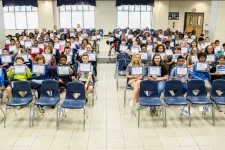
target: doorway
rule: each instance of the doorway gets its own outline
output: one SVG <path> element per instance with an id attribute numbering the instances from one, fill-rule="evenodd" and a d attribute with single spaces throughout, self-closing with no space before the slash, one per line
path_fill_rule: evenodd
<path id="1" fill-rule="evenodd" d="M 192 30 L 196 30 L 196 35 L 199 36 L 203 33 L 204 16 L 204 13 L 198 13 L 186 12 L 185 14 L 184 27 L 184 31 L 191 32 Z"/>

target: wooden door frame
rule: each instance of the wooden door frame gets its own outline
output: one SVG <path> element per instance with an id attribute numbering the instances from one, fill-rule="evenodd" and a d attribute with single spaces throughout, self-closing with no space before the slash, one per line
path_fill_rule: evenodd
<path id="1" fill-rule="evenodd" d="M 185 31 L 186 27 L 186 18 L 187 14 L 191 14 L 189 13 L 196 14 L 203 14 L 203 20 L 202 29 L 203 31 L 204 23 L 204 12 L 185 12 L 184 24 L 183 33 Z"/>

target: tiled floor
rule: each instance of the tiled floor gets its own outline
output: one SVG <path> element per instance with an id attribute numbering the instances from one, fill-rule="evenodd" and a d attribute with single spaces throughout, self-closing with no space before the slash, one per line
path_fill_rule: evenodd
<path id="1" fill-rule="evenodd" d="M 17 111 L 16 117 L 11 109 L 8 114 L 7 127 L 3 129 L 3 116 L 0 112 L 0 118 L 2 119 L 0 122 L 0 150 L 182 150 L 220 150 L 225 150 L 225 114 L 216 112 L 216 126 L 212 127 L 211 112 L 203 116 L 197 107 L 192 109 L 192 126 L 188 127 L 188 118 L 186 114 L 183 116 L 183 120 L 180 119 L 180 114 L 179 107 L 167 108 L 168 124 L 166 128 L 162 127 L 162 116 L 156 117 L 150 116 L 144 107 L 141 112 L 141 121 L 140 128 L 137 127 L 137 117 L 131 114 L 130 109 L 127 104 L 126 108 L 123 107 L 123 94 L 125 82 L 125 78 L 119 78 L 120 89 L 117 92 L 114 75 L 115 64 L 98 64 L 98 78 L 99 80 L 97 90 L 98 99 L 97 99 L 94 107 L 93 108 L 89 102 L 87 106 L 88 116 L 86 124 L 86 130 L 84 133 L 82 130 L 83 110 L 67 110 L 67 117 L 61 120 L 60 129 L 56 131 L 55 114 L 55 110 L 47 107 L 44 115 L 35 116 L 35 124 L 31 129 L 28 124 L 28 107 Z M 102 57 L 107 55 L 108 48 L 102 41 L 101 52 Z M 132 92 L 128 91 L 127 100 Z M 62 101 L 64 95 L 62 95 Z"/>

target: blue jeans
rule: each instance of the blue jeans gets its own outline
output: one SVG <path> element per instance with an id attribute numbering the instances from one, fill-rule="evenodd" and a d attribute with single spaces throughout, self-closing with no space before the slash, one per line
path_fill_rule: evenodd
<path id="1" fill-rule="evenodd" d="M 185 94 L 187 91 L 187 82 L 184 82 L 183 85 L 183 90 Z"/>
<path id="2" fill-rule="evenodd" d="M 165 88 L 165 85 L 166 81 L 159 81 L 158 84 L 158 93 L 159 97 L 160 97 Z"/>

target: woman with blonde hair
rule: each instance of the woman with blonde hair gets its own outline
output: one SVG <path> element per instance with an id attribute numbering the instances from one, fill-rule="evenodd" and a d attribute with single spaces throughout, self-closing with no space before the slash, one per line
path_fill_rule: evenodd
<path id="1" fill-rule="evenodd" d="M 131 62 L 127 67 L 126 74 L 127 80 L 128 78 L 128 82 L 127 84 L 133 88 L 133 92 L 132 97 L 130 102 L 130 106 L 132 107 L 134 106 L 134 102 L 136 102 L 136 108 L 140 107 L 139 106 L 138 99 L 139 101 L 139 95 L 140 83 L 144 76 L 143 75 L 144 66 L 141 61 L 141 55 L 136 53 L 135 53 L 132 58 Z"/>

